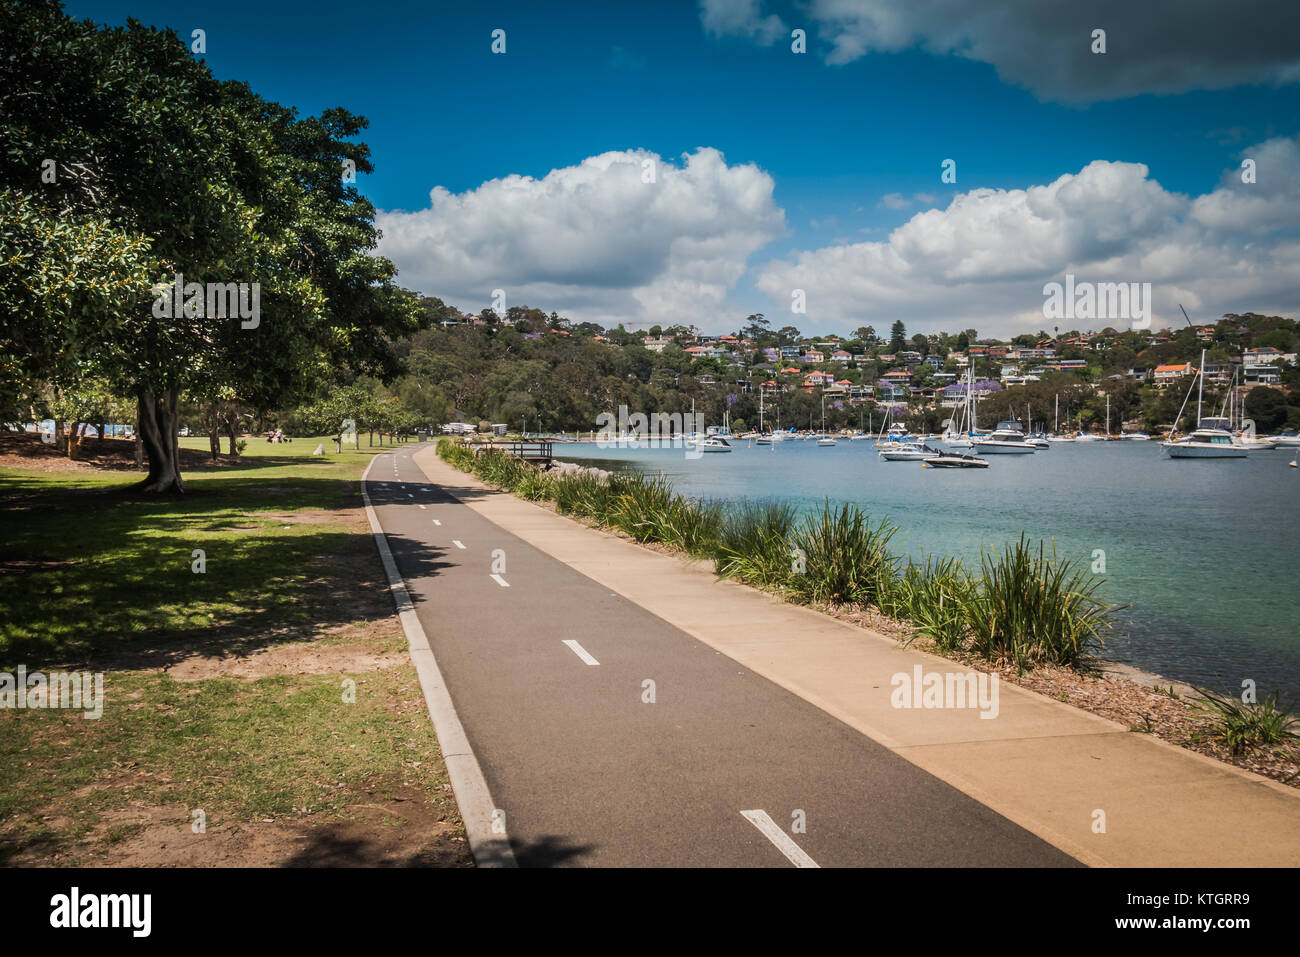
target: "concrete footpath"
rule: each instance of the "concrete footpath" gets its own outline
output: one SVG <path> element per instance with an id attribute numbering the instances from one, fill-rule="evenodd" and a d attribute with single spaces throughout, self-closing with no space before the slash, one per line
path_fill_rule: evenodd
<path id="1" fill-rule="evenodd" d="M 812 705 L 1080 862 L 1097 866 L 1296 866 L 1300 861 L 1300 791 L 1185 750 L 1005 682 L 1001 684 L 996 718 L 982 719 L 978 708 L 902 708 L 891 705 L 891 678 L 898 673 L 961 673 L 961 665 L 926 653 L 900 648 L 894 641 L 733 583 L 717 581 L 710 567 L 650 550 L 502 493 L 443 463 L 429 446 L 412 458 L 429 482 L 493 525 Z M 568 614 L 578 622 L 587 610 L 574 606 Z M 918 829 L 939 824 L 919 820 Z M 444 614 L 474 614 L 445 608 Z"/>

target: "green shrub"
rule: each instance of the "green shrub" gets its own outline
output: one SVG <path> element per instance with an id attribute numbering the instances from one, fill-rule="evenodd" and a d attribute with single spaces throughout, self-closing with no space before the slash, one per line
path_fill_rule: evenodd
<path id="1" fill-rule="evenodd" d="M 650 476 L 631 474 L 613 477 L 618 488 L 618 493 L 610 524 L 641 542 L 668 542 L 673 534 L 671 527 L 676 511 L 674 507 L 675 496 L 668 481 L 662 475 Z"/>
<path id="2" fill-rule="evenodd" d="M 674 506 L 675 514 L 670 524 L 671 534 L 666 543 L 699 558 L 713 559 L 717 554 L 719 536 L 725 510 L 720 505 L 697 501 L 678 496 Z"/>
<path id="3" fill-rule="evenodd" d="M 563 514 L 594 518 L 609 511 L 609 501 L 612 495 L 609 483 L 587 471 L 567 474 L 556 478 L 553 487 L 553 497 L 559 512 Z"/>
<path id="4" fill-rule="evenodd" d="M 807 516 L 801 524 L 793 544 L 802 551 L 804 570 L 790 575 L 790 592 L 801 602 L 865 606 L 874 603 L 896 573 L 897 560 L 886 549 L 899 528 L 883 520 L 875 526 L 870 525 L 868 517 L 860 508 L 850 503 L 833 510 L 827 502 L 820 513 Z"/>
<path id="5" fill-rule="evenodd" d="M 715 563 L 715 571 L 720 577 L 737 579 L 761 588 L 783 588 L 787 586 L 793 573 L 792 537 L 797 524 L 797 511 L 792 504 L 777 501 L 755 503 L 745 502 L 734 505 L 720 515 Z"/>
<path id="6" fill-rule="evenodd" d="M 975 594 L 975 584 L 959 559 L 927 557 L 923 565 L 909 561 L 903 573 L 889 580 L 880 597 L 879 605 L 882 611 L 892 617 L 906 621 L 911 625 L 912 637 L 928 637 L 944 652 L 962 649 L 970 632 L 971 601 Z"/>
<path id="7" fill-rule="evenodd" d="M 543 472 L 539 469 L 533 468 L 529 473 L 522 476 L 516 483 L 513 490 L 515 494 L 528 501 L 544 501 L 552 499 L 554 495 L 555 478 Z"/>
<path id="8" fill-rule="evenodd" d="M 1054 545 L 1049 555 L 1041 541 L 1036 552 L 1023 534 L 1019 542 L 998 553 L 981 553 L 981 576 L 968 606 L 973 650 L 991 661 L 1013 661 L 1021 669 L 1041 660 L 1072 666 L 1102 645 L 1106 633 L 1110 631 L 1117 607 L 1105 604 L 1095 595 L 1103 582 L 1068 559 L 1057 559 Z"/>
<path id="9" fill-rule="evenodd" d="M 446 438 L 439 438 L 435 449 L 439 457 L 461 471 L 472 472 L 474 465 L 474 456 L 473 452 L 457 441 Z"/>
<path id="10" fill-rule="evenodd" d="M 1234 697 L 1218 695 L 1206 689 L 1194 688 L 1193 692 L 1198 699 L 1197 709 L 1211 718 L 1212 736 L 1227 745 L 1232 754 L 1237 755 L 1249 749 L 1300 740 L 1300 720 L 1289 710 L 1280 706 L 1276 694 L 1256 704 L 1247 704 Z"/>

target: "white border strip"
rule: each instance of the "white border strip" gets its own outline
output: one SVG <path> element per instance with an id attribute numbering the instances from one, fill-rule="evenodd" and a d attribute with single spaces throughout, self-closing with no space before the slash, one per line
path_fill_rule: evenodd
<path id="1" fill-rule="evenodd" d="M 583 661 L 590 666 L 595 666 L 600 663 L 591 655 L 575 640 L 564 640 L 563 643 L 567 646 Z"/>
<path id="2" fill-rule="evenodd" d="M 366 480 L 377 457 L 393 452 L 381 452 L 373 457 L 361 479 L 361 489 L 371 530 L 377 544 L 402 626 L 407 637 L 412 661 L 415 666 L 476 865 L 480 867 L 518 867 L 507 835 L 493 829 L 494 804 L 479 764 L 467 738 L 405 584 L 398 571 L 386 538 L 366 490 Z"/>
<path id="3" fill-rule="evenodd" d="M 776 824 L 764 810 L 756 809 L 739 812 L 779 849 L 778 850 L 798 868 L 819 868 L 818 864 L 783 831 Z"/>

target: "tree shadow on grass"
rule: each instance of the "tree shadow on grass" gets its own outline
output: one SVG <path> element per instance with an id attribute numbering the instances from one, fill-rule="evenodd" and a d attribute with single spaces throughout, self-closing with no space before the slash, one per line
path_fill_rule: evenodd
<path id="1" fill-rule="evenodd" d="M 0 521 L 13 532 L 0 541 L 0 658 L 32 667 L 164 668 L 196 653 L 211 656 L 243 655 L 268 644 L 316 638 L 336 626 L 386 620 L 395 608 L 371 532 L 359 510 L 361 499 L 356 481 L 288 476 L 278 484 L 265 477 L 228 479 L 179 498 L 144 499 L 96 486 L 65 487 L 20 480 L 0 487 Z M 441 546 L 389 534 L 390 548 L 402 555 L 402 572 L 409 577 L 433 577 L 454 564 Z"/>

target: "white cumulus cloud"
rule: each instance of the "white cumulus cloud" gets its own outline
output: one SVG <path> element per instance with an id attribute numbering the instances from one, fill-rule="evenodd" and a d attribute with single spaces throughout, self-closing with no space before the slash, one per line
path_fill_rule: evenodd
<path id="1" fill-rule="evenodd" d="M 784 212 L 773 203 L 773 178 L 752 164 L 728 165 L 720 151 L 703 147 L 673 163 L 651 152 L 636 150 L 606 152 L 538 178 L 514 175 L 492 180 L 460 194 L 433 187 L 428 209 L 381 212 L 376 219 L 384 235 L 378 251 L 398 264 L 402 283 L 475 311 L 490 302 L 493 289 L 505 289 L 508 305 L 530 304 L 590 321 L 713 322 L 723 309 L 727 294 L 744 272 L 750 255 L 785 231 Z"/>
<path id="2" fill-rule="evenodd" d="M 789 304 L 792 288 L 806 290 L 808 317 L 821 328 L 854 328 L 862 323 L 903 320 L 925 331 L 974 327 L 994 334 L 1044 329 L 1042 286 L 1069 273 L 1086 282 L 1151 282 L 1156 323 L 1181 324 L 1178 302 L 1208 321 L 1227 311 L 1266 310 L 1294 313 L 1300 305 L 1300 248 L 1293 226 L 1300 221 L 1300 142 L 1280 138 L 1249 148 L 1241 156 L 1256 158 L 1257 183 L 1242 184 L 1239 170 L 1228 170 L 1218 188 L 1196 199 L 1168 191 L 1152 178 L 1146 165 L 1097 160 L 1048 184 L 1021 189 L 977 189 L 958 194 L 946 208 L 919 211 L 882 241 L 829 246 L 769 262 L 758 271 L 757 287 L 778 304 Z"/>

